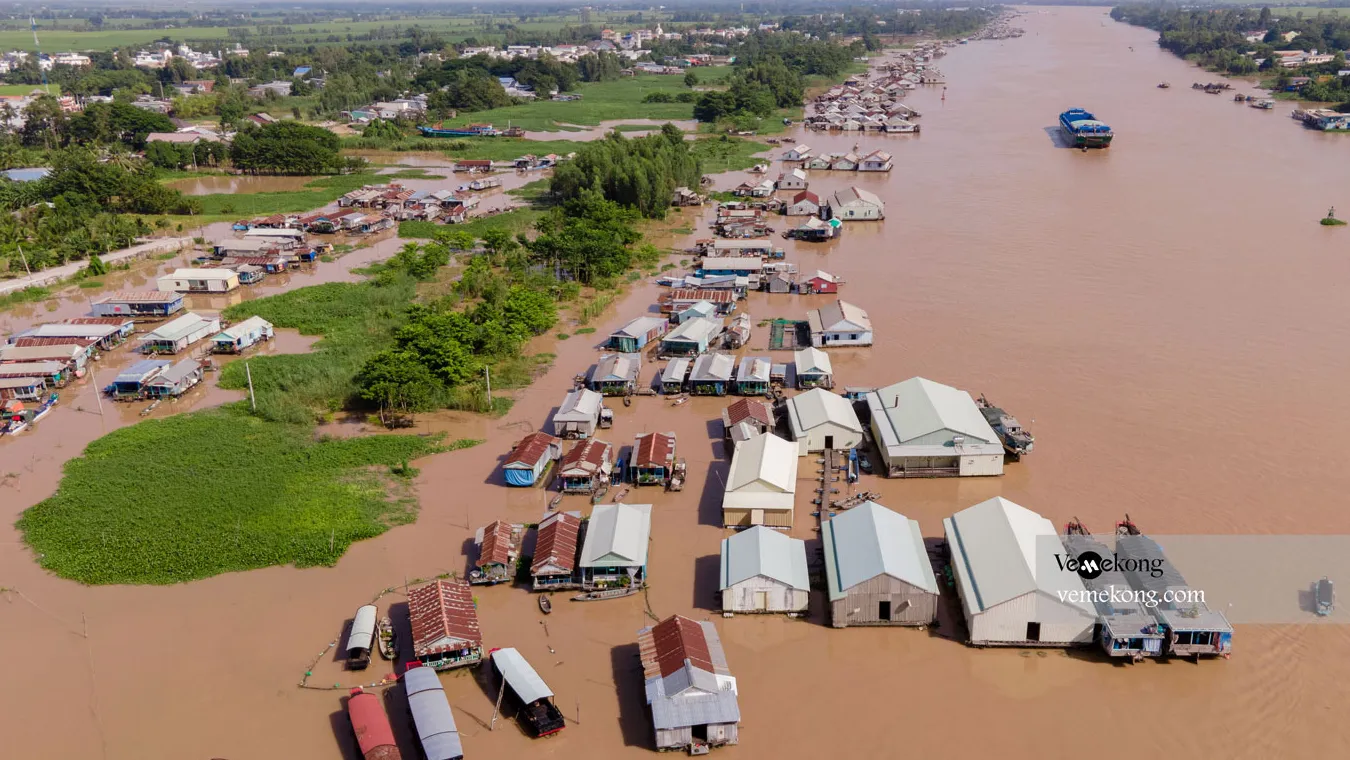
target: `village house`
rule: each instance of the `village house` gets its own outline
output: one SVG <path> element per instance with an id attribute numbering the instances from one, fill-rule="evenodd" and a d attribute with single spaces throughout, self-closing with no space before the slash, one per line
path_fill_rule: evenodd
<path id="1" fill-rule="evenodd" d="M 841 300 L 818 309 L 811 310 L 807 313 L 811 345 L 818 348 L 830 346 L 870 346 L 873 342 L 872 326 L 868 314 L 856 306 Z"/>
<path id="2" fill-rule="evenodd" d="M 671 314 L 677 313 L 700 301 L 708 301 L 716 305 L 720 315 L 727 315 L 734 310 L 737 298 L 735 293 L 729 290 L 679 289 L 675 289 L 660 300 L 660 309 L 662 313 Z"/>
<path id="3" fill-rule="evenodd" d="M 624 353 L 636 353 L 640 351 L 653 341 L 657 340 L 666 334 L 670 327 L 669 321 L 658 317 L 640 317 L 630 322 L 609 336 L 606 347 Z"/>
<path id="4" fill-rule="evenodd" d="M 919 524 L 870 500 L 826 520 L 821 529 L 831 623 L 836 628 L 864 625 L 925 626 L 936 621 L 939 598 L 939 588 Z"/>
<path id="5" fill-rule="evenodd" d="M 113 400 L 121 401 L 126 400 L 136 400 L 145 397 L 148 383 L 171 366 L 171 362 L 162 360 L 143 360 L 132 363 L 115 375 L 112 383 L 104 389 Z"/>
<path id="6" fill-rule="evenodd" d="M 762 396 L 768 393 L 770 389 L 770 372 L 772 365 L 772 360 L 768 357 L 761 357 L 743 356 L 740 361 L 736 371 L 735 382 L 736 393 L 745 396 Z"/>
<path id="7" fill-rule="evenodd" d="M 138 350 L 144 353 L 165 354 L 176 354 L 186 349 L 197 342 L 211 337 L 220 331 L 219 317 L 209 317 L 190 312 L 158 327 L 143 338 Z"/>
<path id="8" fill-rule="evenodd" d="M 828 354 L 813 347 L 806 347 L 794 352 L 794 367 L 797 389 L 823 388 L 828 389 L 833 388 L 833 379 L 832 366 Z"/>
<path id="9" fill-rule="evenodd" d="M 810 155 L 811 148 L 804 144 L 799 144 L 784 152 L 782 159 L 784 161 L 801 161 Z"/>
<path id="10" fill-rule="evenodd" d="M 614 354 L 602 354 L 592 371 L 588 384 L 590 389 L 606 396 L 619 396 L 630 395 L 636 392 L 641 368 L 641 355 L 637 353 L 618 353 Z"/>
<path id="11" fill-rule="evenodd" d="M 509 582 L 514 579 L 525 526 L 497 520 L 476 532 L 474 541 L 478 549 L 478 555 L 468 574 L 469 583 L 475 585 L 491 585 L 503 582 Z"/>
<path id="12" fill-rule="evenodd" d="M 587 389 L 577 389 L 567 393 L 561 405 L 552 420 L 553 435 L 566 439 L 592 437 L 598 427 L 603 403 L 601 394 Z"/>
<path id="13" fill-rule="evenodd" d="M 559 466 L 560 490 L 565 493 L 592 493 L 608 482 L 613 468 L 611 444 L 595 438 L 591 438 L 576 444 L 563 458 Z"/>
<path id="14" fill-rule="evenodd" d="M 797 447 L 770 432 L 739 443 L 734 452 L 723 498 L 723 524 L 727 527 L 745 527 L 761 525 L 778 528 L 792 528 L 798 460 Z"/>
<path id="15" fill-rule="evenodd" d="M 632 460 L 630 464 L 630 480 L 637 486 L 652 485 L 664 486 L 669 483 L 675 465 L 676 437 L 674 432 L 661 433 L 654 432 L 636 435 L 632 451 Z"/>
<path id="16" fill-rule="evenodd" d="M 884 203 L 874 193 L 855 187 L 836 191 L 829 197 L 827 209 L 829 217 L 846 221 L 867 221 L 884 219 Z"/>
<path id="17" fill-rule="evenodd" d="M 681 325 L 693 319 L 716 319 L 718 310 L 716 305 L 709 301 L 699 301 L 673 316 L 676 324 Z"/>
<path id="18" fill-rule="evenodd" d="M 733 256 L 729 257 L 705 257 L 701 260 L 700 269 L 704 275 L 723 275 L 744 276 L 759 275 L 765 267 L 765 262 L 759 258 L 748 256 Z"/>
<path id="19" fill-rule="evenodd" d="M 46 384 L 42 377 L 8 377 L 0 376 L 0 400 L 7 400 L 14 399 L 26 401 L 36 401 L 40 400 L 44 391 Z M 6 367 L 12 367 L 16 365 L 0 365 Z"/>
<path id="20" fill-rule="evenodd" d="M 723 436 L 733 448 L 747 439 L 774 430 L 774 416 L 772 408 L 768 403 L 755 399 L 743 398 L 726 407 L 722 412 Z"/>
<path id="21" fill-rule="evenodd" d="M 220 332 L 212 338 L 212 351 L 216 353 L 227 353 L 238 354 L 255 345 L 271 340 L 274 335 L 273 325 L 259 316 L 254 316 L 246 319 Z"/>
<path id="22" fill-rule="evenodd" d="M 662 370 L 660 380 L 662 392 L 668 394 L 677 394 L 683 392 L 686 383 L 691 369 L 692 359 L 685 357 L 671 359 Z"/>
<path id="23" fill-rule="evenodd" d="M 705 353 L 714 339 L 721 335 L 724 327 L 720 319 L 699 317 L 687 320 L 663 337 L 661 344 L 661 354 L 671 356 L 695 356 Z"/>
<path id="24" fill-rule="evenodd" d="M 148 292 L 119 292 L 96 301 L 92 305 L 91 314 L 97 317 L 125 316 L 151 319 L 164 318 L 182 310 L 184 297 L 178 293 L 162 291 L 150 291 Z"/>
<path id="25" fill-rule="evenodd" d="M 721 546 L 720 589 L 721 607 L 725 617 L 735 613 L 786 613 L 790 615 L 802 614 L 808 610 L 810 591 L 805 542 L 764 526 L 756 526 L 723 539 Z"/>
<path id="26" fill-rule="evenodd" d="M 835 171 L 856 171 L 858 164 L 861 159 L 857 154 L 851 152 L 834 156 L 829 168 Z"/>
<path id="27" fill-rule="evenodd" d="M 813 274 L 799 281 L 799 292 L 806 295 L 815 294 L 833 294 L 838 292 L 841 279 L 834 275 L 817 269 Z"/>
<path id="28" fill-rule="evenodd" d="M 84 324 L 54 323 L 42 324 L 20 333 L 10 338 L 8 344 L 17 346 L 58 345 L 65 343 L 84 346 L 92 346 L 99 350 L 109 350 L 121 344 L 134 328 L 134 323 L 128 321 L 120 324 Z"/>
<path id="29" fill-rule="evenodd" d="M 550 465 L 561 456 L 562 444 L 559 438 L 540 431 L 536 431 L 527 435 L 515 445 L 503 465 L 504 478 L 507 485 L 521 487 L 529 487 L 540 483 L 542 477 Z"/>
<path id="30" fill-rule="evenodd" d="M 1052 523 L 1038 514 L 999 496 L 958 512 L 943 521 L 944 533 L 951 555 L 951 566 L 970 638 L 970 643 L 979 646 L 1068 646 L 1091 643 L 1097 619 L 1095 608 L 1086 600 L 1083 582 L 1078 573 L 1057 568 L 1052 555 L 1065 551 Z"/>
<path id="31" fill-rule="evenodd" d="M 145 389 L 146 396 L 153 398 L 175 398 L 180 396 L 188 390 L 200 383 L 204 375 L 204 370 L 201 363 L 192 359 L 184 359 L 169 367 L 150 380 Z"/>
<path id="32" fill-rule="evenodd" d="M 544 517 L 538 524 L 537 537 L 531 568 L 532 589 L 538 591 L 572 588 L 579 588 L 580 584 L 575 574 L 582 523 L 580 512 L 553 512 Z"/>
<path id="33" fill-rule="evenodd" d="M 473 665 L 481 661 L 484 653 L 482 638 L 471 588 L 467 582 L 449 579 L 439 579 L 409 590 L 407 598 L 412 632 L 412 656 L 421 663 L 438 671 Z"/>
<path id="34" fill-rule="evenodd" d="M 0 360 L 0 380 L 22 380 L 26 382 L 10 387 L 31 388 L 33 380 L 40 380 L 45 387 L 63 387 L 73 372 L 68 361 L 52 360 L 22 360 L 6 361 Z"/>
<path id="35" fill-rule="evenodd" d="M 238 273 L 227 269 L 206 269 L 180 268 L 168 275 L 158 279 L 157 286 L 159 291 L 199 293 L 223 293 L 232 291 L 240 287 Z"/>
<path id="36" fill-rule="evenodd" d="M 602 504 L 594 507 L 586 526 L 580 562 L 582 588 L 588 591 L 615 588 L 642 587 L 646 585 L 649 541 L 651 525 L 651 504 Z"/>
<path id="37" fill-rule="evenodd" d="M 878 150 L 862 158 L 858 165 L 857 170 L 860 172 L 889 172 L 892 168 L 892 157 L 890 153 Z"/>
<path id="38" fill-rule="evenodd" d="M 824 242 L 839 236 L 843 225 L 837 220 L 826 221 L 817 216 L 808 216 L 802 224 L 788 231 L 787 236 L 792 238 L 809 242 Z"/>
<path id="39" fill-rule="evenodd" d="M 742 312 L 732 319 L 726 331 L 724 343 L 728 348 L 735 349 L 745 346 L 749 342 L 752 331 L 752 317 L 748 313 Z"/>
<path id="40" fill-rule="evenodd" d="M 651 711 L 656 750 L 686 750 L 692 755 L 706 754 L 711 747 L 737 744 L 740 715 L 735 680 L 728 669 L 723 648 L 715 628 L 711 622 L 698 622 L 676 615 L 638 632 L 639 655 L 642 666 L 647 702 Z"/>
<path id="41" fill-rule="evenodd" d="M 834 161 L 833 157 L 829 155 L 819 155 L 815 156 L 809 156 L 803 160 L 802 168 L 808 170 L 828 170 L 832 168 Z"/>
<path id="42" fill-rule="evenodd" d="M 818 216 L 821 209 L 820 199 L 816 194 L 809 191 L 804 190 L 793 196 L 792 201 L 784 208 L 787 216 Z"/>
<path id="43" fill-rule="evenodd" d="M 797 443 L 800 455 L 804 456 L 811 452 L 852 449 L 863 443 L 864 429 L 850 400 L 821 388 L 814 388 L 787 399 L 786 403 L 791 439 Z"/>
<path id="44" fill-rule="evenodd" d="M 735 358 L 732 354 L 716 353 L 701 354 L 694 362 L 688 381 L 689 392 L 695 395 L 712 395 L 723 396 L 727 394 L 731 385 L 735 363 Z"/>
<path id="45" fill-rule="evenodd" d="M 869 392 L 866 397 L 870 415 L 872 432 L 889 477 L 995 476 L 1003 473 L 1004 453 L 1002 444 L 971 397 L 967 392 L 922 378 L 917 377 Z"/>
<path id="46" fill-rule="evenodd" d="M 801 168 L 795 168 L 780 174 L 777 181 L 776 189 L 780 191 L 798 191 L 807 189 L 808 185 L 808 181 L 806 173 Z"/>

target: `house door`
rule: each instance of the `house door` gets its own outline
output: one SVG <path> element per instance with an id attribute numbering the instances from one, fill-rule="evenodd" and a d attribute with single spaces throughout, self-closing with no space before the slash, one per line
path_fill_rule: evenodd
<path id="1" fill-rule="evenodd" d="M 831 450 L 834 449 L 834 437 L 831 435 L 827 435 L 825 438 L 824 448 L 827 450 Z"/>
<path id="2" fill-rule="evenodd" d="M 754 609 L 759 610 L 769 610 L 769 600 L 767 591 L 755 591 Z"/>
<path id="3" fill-rule="evenodd" d="M 1041 634 L 1041 623 L 1033 621 L 1027 623 L 1026 634 L 1026 640 L 1030 642 L 1039 642 Z"/>
<path id="4" fill-rule="evenodd" d="M 884 621 L 889 621 L 891 618 L 891 602 L 888 600 L 879 602 L 878 619 Z"/>
<path id="5" fill-rule="evenodd" d="M 763 525 L 764 523 L 764 509 L 752 509 L 750 515 L 750 526 Z"/>

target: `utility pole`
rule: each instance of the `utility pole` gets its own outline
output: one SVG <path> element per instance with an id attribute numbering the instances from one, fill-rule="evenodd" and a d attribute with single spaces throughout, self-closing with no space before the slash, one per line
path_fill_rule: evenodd
<path id="1" fill-rule="evenodd" d="M 90 379 L 94 390 L 100 418 L 102 432 L 106 434 L 106 421 L 101 402 L 102 391 L 98 386 L 96 378 L 96 371 L 91 365 L 90 370 Z"/>
<path id="2" fill-rule="evenodd" d="M 492 398 L 490 380 L 490 370 L 486 365 L 484 368 L 486 388 L 486 395 L 487 409 L 490 413 L 492 406 Z"/>
<path id="3" fill-rule="evenodd" d="M 32 273 L 23 251 L 21 245 L 18 245 L 17 247 L 26 270 L 27 275 L 31 277 Z"/>
<path id="4" fill-rule="evenodd" d="M 256 399 L 253 385 L 251 377 L 251 369 L 247 361 L 245 365 L 246 369 L 246 374 L 249 392 L 251 410 L 256 412 Z"/>

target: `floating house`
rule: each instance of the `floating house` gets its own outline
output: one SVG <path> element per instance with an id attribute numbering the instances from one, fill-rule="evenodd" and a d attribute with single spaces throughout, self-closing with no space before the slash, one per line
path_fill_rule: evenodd
<path id="1" fill-rule="evenodd" d="M 753 437 L 774 430 L 774 415 L 770 405 L 757 399 L 745 398 L 733 403 L 723 410 L 722 416 L 724 437 L 733 447 Z"/>
<path id="2" fill-rule="evenodd" d="M 793 196 L 791 202 L 784 208 L 787 216 L 818 216 L 821 209 L 821 199 L 815 194 L 805 189 Z"/>
<path id="3" fill-rule="evenodd" d="M 362 670 L 368 666 L 373 645 L 376 626 L 377 608 L 373 605 L 368 604 L 358 608 L 354 616 L 347 638 L 345 650 L 346 656 L 346 667 L 351 670 Z"/>
<path id="4" fill-rule="evenodd" d="M 13 399 L 31 401 L 41 401 L 46 385 L 44 379 L 40 377 L 0 377 L 0 400 L 8 400 Z"/>
<path id="5" fill-rule="evenodd" d="M 483 654 L 482 637 L 469 583 L 457 580 L 439 579 L 408 591 L 408 604 L 412 630 L 413 655 L 416 660 L 436 670 L 445 670 L 472 665 L 481 661 Z"/>
<path id="6" fill-rule="evenodd" d="M 800 281 L 799 289 L 802 294 L 833 294 L 838 292 L 841 281 L 837 276 L 817 269 L 815 273 Z"/>
<path id="7" fill-rule="evenodd" d="M 307 234 L 302 230 L 286 228 L 269 228 L 261 227 L 248 230 L 244 233 L 246 240 L 257 239 L 265 241 L 284 250 L 301 247 L 304 243 Z"/>
<path id="8" fill-rule="evenodd" d="M 808 181 L 806 173 L 801 168 L 795 168 L 779 174 L 776 186 L 777 190 L 782 191 L 805 190 L 808 186 Z"/>
<path id="9" fill-rule="evenodd" d="M 152 378 L 144 387 L 145 395 L 156 398 L 177 398 L 202 381 L 204 374 L 202 363 L 192 359 L 183 359 Z"/>
<path id="10" fill-rule="evenodd" d="M 559 470 L 561 489 L 564 493 L 591 493 L 608 482 L 613 468 L 611 444 L 592 438 L 576 444 L 562 459 Z"/>
<path id="11" fill-rule="evenodd" d="M 807 313 L 811 345 L 818 348 L 830 346 L 870 346 L 873 342 L 873 328 L 867 313 L 857 306 L 841 300 L 818 309 L 811 310 Z"/>
<path id="12" fill-rule="evenodd" d="M 537 537 L 531 568 L 532 589 L 536 591 L 546 591 L 558 589 L 577 588 L 580 584 L 577 573 L 579 539 L 582 531 L 582 520 L 579 512 L 554 512 L 543 518 L 538 524 Z"/>
<path id="13" fill-rule="evenodd" d="M 37 362 L 59 362 L 63 366 L 77 373 L 83 370 L 93 352 L 92 344 L 81 345 L 72 343 L 47 344 L 42 345 L 26 346 L 11 346 L 0 347 L 0 364 L 32 363 Z"/>
<path id="14" fill-rule="evenodd" d="M 597 429 L 603 404 L 601 394 L 587 389 L 575 389 L 566 395 L 559 409 L 553 416 L 552 425 L 554 436 L 567 439 L 592 437 Z"/>
<path id="15" fill-rule="evenodd" d="M 267 256 L 279 250 L 281 242 L 254 237 L 247 239 L 229 239 L 218 242 L 213 246 L 213 255 L 222 260 L 238 257 L 244 257 Z M 269 233 L 275 230 L 268 230 Z"/>
<path id="16" fill-rule="evenodd" d="M 726 395 L 731 385 L 735 363 L 735 358 L 732 354 L 715 353 L 698 356 L 693 365 L 688 383 L 690 392 L 696 395 Z"/>
<path id="17" fill-rule="evenodd" d="M 725 654 L 715 627 L 709 622 L 698 622 L 676 615 L 638 632 L 639 657 L 642 664 L 647 702 L 651 711 L 656 750 L 686 750 L 692 755 L 706 754 L 710 748 L 738 743 L 739 710 L 736 681 L 726 664 Z"/>
<path id="18" fill-rule="evenodd" d="M 407 701 L 422 752 L 424 760 L 461 760 L 464 756 L 460 735 L 457 729 L 449 702 L 435 670 L 422 666 L 420 662 L 411 662 L 402 677 L 405 688 Z"/>
<path id="19" fill-rule="evenodd" d="M 723 524 L 727 527 L 746 527 L 761 525 L 778 528 L 792 527 L 798 462 L 797 447 L 771 433 L 752 437 L 738 445 L 734 451 L 723 500 Z"/>
<path id="20" fill-rule="evenodd" d="M 676 324 L 681 325 L 693 319 L 713 319 L 717 317 L 718 309 L 716 305 L 709 301 L 700 301 L 674 315 L 674 320 Z"/>
<path id="21" fill-rule="evenodd" d="M 664 433 L 654 433 L 638 434 L 634 440 L 630 467 L 631 481 L 637 485 L 665 485 L 669 482 L 675 464 L 676 436 L 674 432 Z"/>
<path id="22" fill-rule="evenodd" d="M 715 258 L 759 258 L 770 257 L 774 255 L 773 241 L 766 239 L 715 239 L 703 247 Z"/>
<path id="23" fill-rule="evenodd" d="M 161 291 L 196 293 L 224 293 L 232 291 L 240 287 L 238 273 L 228 269 L 180 268 L 158 280 L 157 287 Z"/>
<path id="24" fill-rule="evenodd" d="M 871 501 L 867 501 L 826 521 L 821 528 L 831 623 L 836 628 L 864 625 L 921 626 L 932 624 L 937 616 L 939 589 L 918 523 Z"/>
<path id="25" fill-rule="evenodd" d="M 725 315 L 731 313 L 734 309 L 737 296 L 732 290 L 678 288 L 672 291 L 661 299 L 659 306 L 662 313 L 671 314 L 678 314 L 694 304 L 703 301 L 708 301 L 717 306 L 719 315 Z"/>
<path id="26" fill-rule="evenodd" d="M 804 456 L 812 452 L 852 449 L 862 444 L 864 437 L 864 428 L 855 411 L 852 402 L 839 395 L 820 388 L 815 388 L 787 399 L 786 405 L 791 439 L 797 443 L 799 455 Z"/>
<path id="27" fill-rule="evenodd" d="M 220 331 L 219 317 L 208 317 L 193 313 L 188 313 L 160 326 L 143 338 L 139 350 L 144 353 L 165 354 L 175 354 L 185 350 L 192 345 Z"/>
<path id="28" fill-rule="evenodd" d="M 163 360 L 144 360 L 135 362 L 121 371 L 110 385 L 105 389 L 108 394 L 116 400 L 132 400 L 141 398 L 147 395 L 147 387 L 152 380 L 169 367 L 173 363 Z"/>
<path id="29" fill-rule="evenodd" d="M 382 698 L 374 693 L 366 693 L 360 686 L 351 689 L 347 702 L 348 716 L 355 735 L 362 760 L 402 760 L 402 756 L 397 746 L 392 729 L 384 708 Z"/>
<path id="30" fill-rule="evenodd" d="M 641 355 L 636 353 L 624 353 L 620 354 L 603 354 L 593 369 L 587 385 L 592 390 L 606 396 L 626 396 L 636 392 L 641 369 Z"/>
<path id="31" fill-rule="evenodd" d="M 874 193 L 855 187 L 845 189 L 836 191 L 828 197 L 826 212 L 830 218 L 845 221 L 860 221 L 881 220 L 885 219 L 884 204 Z"/>
<path id="32" fill-rule="evenodd" d="M 803 168 L 810 170 L 828 170 L 832 168 L 833 162 L 833 157 L 828 155 L 823 154 L 815 156 L 808 156 L 803 159 Z"/>
<path id="33" fill-rule="evenodd" d="M 889 172 L 892 168 L 892 157 L 890 153 L 881 150 L 877 150 L 859 160 L 857 171 L 862 172 Z"/>
<path id="34" fill-rule="evenodd" d="M 1092 595 L 1091 600 L 1098 616 L 1096 641 L 1108 656 L 1115 658 L 1127 657 L 1135 661 L 1150 657 L 1158 657 L 1163 654 L 1165 633 L 1163 628 L 1148 609 L 1134 597 L 1132 585 L 1125 575 L 1114 564 L 1103 566 L 1098 577 L 1082 579 L 1085 589 Z M 1112 550 L 1086 533 L 1069 533 L 1062 538 L 1067 555 L 1077 558 L 1089 551 L 1103 558 L 1112 556 Z"/>
<path id="35" fill-rule="evenodd" d="M 866 396 L 873 434 L 889 477 L 997 476 L 1003 474 L 1004 452 L 1002 444 L 969 394 L 964 391 L 918 377 L 868 392 Z"/>
<path id="36" fill-rule="evenodd" d="M 255 284 L 262 281 L 266 275 L 265 269 L 252 265 L 238 265 L 236 266 L 229 266 L 238 274 L 240 285 L 246 285 Z"/>
<path id="37" fill-rule="evenodd" d="M 46 387 L 59 387 L 64 386 L 71 371 L 67 362 L 57 361 L 14 361 L 16 362 L 0 363 L 0 380 L 29 380 L 40 379 Z M 27 383 L 13 387 L 26 388 Z"/>
<path id="38" fill-rule="evenodd" d="M 122 316 L 141 318 L 164 318 L 184 309 L 183 296 L 173 292 L 158 291 L 148 292 L 119 292 L 96 301 L 92 305 L 92 315 L 99 317 Z"/>
<path id="39" fill-rule="evenodd" d="M 74 345 L 93 346 L 99 350 L 109 350 L 120 344 L 134 330 L 134 324 L 129 321 L 123 324 L 79 324 L 57 323 L 42 324 L 11 337 L 9 343 L 16 346 L 45 345 L 57 345 L 68 343 Z"/>
<path id="40" fill-rule="evenodd" d="M 514 580 L 517 561 L 519 557 L 524 531 L 523 525 L 497 520 L 475 532 L 475 543 L 478 548 L 478 556 L 468 575 L 469 583 L 475 585 L 491 585 Z"/>
<path id="41" fill-rule="evenodd" d="M 735 387 L 737 394 L 747 396 L 759 396 L 767 394 L 770 389 L 770 373 L 773 361 L 768 357 L 758 357 L 746 356 L 741 358 L 736 372 Z"/>
<path id="42" fill-rule="evenodd" d="M 259 316 L 252 316 L 222 331 L 212 339 L 212 350 L 216 353 L 241 353 L 246 349 L 258 344 L 272 339 L 274 335 L 273 325 Z"/>
<path id="43" fill-rule="evenodd" d="M 944 521 L 944 533 L 951 556 L 951 567 L 970 637 L 970 643 L 979 646 L 1067 646 L 1091 643 L 1097 621 L 1096 609 L 1088 603 L 1080 575 L 1058 567 L 1054 555 L 1065 552 L 1052 523 L 1039 515 L 999 496 L 958 512 Z"/>
<path id="44" fill-rule="evenodd" d="M 555 695 L 535 670 L 515 648 L 502 648 L 493 651 L 491 656 L 492 664 L 502 679 L 517 713 L 517 720 L 534 739 L 555 734 L 565 729 L 565 720 L 561 712 L 552 701 Z"/>
<path id="45" fill-rule="evenodd" d="M 810 591 L 805 542 L 765 526 L 756 526 L 724 539 L 721 544 L 720 599 L 724 615 L 735 613 L 777 613 L 800 614 L 808 611 Z"/>
<path id="46" fill-rule="evenodd" d="M 607 504 L 594 506 L 586 527 L 579 564 L 582 588 L 589 591 L 616 588 L 642 587 L 646 585 L 649 541 L 651 525 L 651 504 Z"/>
<path id="47" fill-rule="evenodd" d="M 742 312 L 733 318 L 726 332 L 724 342 L 726 346 L 733 349 L 743 347 L 748 343 L 752 333 L 753 318 L 749 314 Z"/>
<path id="48" fill-rule="evenodd" d="M 820 388 L 831 389 L 834 383 L 833 378 L 832 365 L 827 353 L 814 347 L 806 347 L 794 352 L 794 366 L 797 388 L 802 389 Z"/>
<path id="49" fill-rule="evenodd" d="M 824 242 L 839 237 L 843 225 L 835 220 L 825 221 L 815 216 L 810 216 L 805 218 L 803 223 L 788 231 L 787 236 L 792 238 L 809 242 Z"/>
<path id="50" fill-rule="evenodd" d="M 787 161 L 802 161 L 809 157 L 811 152 L 811 148 L 804 144 L 800 144 L 784 152 L 782 160 Z"/>
<path id="51" fill-rule="evenodd" d="M 723 328 L 722 320 L 714 318 L 692 318 L 680 325 L 663 337 L 661 344 L 661 354 L 676 356 L 695 356 L 705 353 L 714 339 L 721 335 Z"/>
<path id="52" fill-rule="evenodd" d="M 625 353 L 636 353 L 654 341 L 658 340 L 668 332 L 670 325 L 668 320 L 657 317 L 641 317 L 634 320 L 610 335 L 606 345 L 610 349 Z"/>
<path id="53" fill-rule="evenodd" d="M 677 394 L 683 391 L 689 375 L 692 362 L 689 358 L 682 357 L 670 360 L 662 370 L 660 379 L 662 392 L 668 394 Z"/>
<path id="54" fill-rule="evenodd" d="M 1158 604 L 1150 610 L 1163 636 L 1165 651 L 1173 656 L 1228 656 L 1232 649 L 1233 628 L 1222 612 L 1210 609 L 1203 600 L 1203 592 L 1194 592 L 1157 543 L 1145 534 L 1117 535 L 1115 553 L 1124 565 L 1122 572 L 1134 589 L 1158 600 Z M 1158 568 L 1162 571 L 1155 575 L 1152 568 Z"/>
<path id="55" fill-rule="evenodd" d="M 560 458 L 562 450 L 562 444 L 559 438 L 540 431 L 536 431 L 527 435 L 517 443 L 503 465 L 504 478 L 508 486 L 529 487 L 538 484 L 551 463 Z"/>

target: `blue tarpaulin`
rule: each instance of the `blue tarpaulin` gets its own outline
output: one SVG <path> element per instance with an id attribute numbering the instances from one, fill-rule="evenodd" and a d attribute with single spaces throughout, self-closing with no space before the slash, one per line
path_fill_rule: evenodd
<path id="1" fill-rule="evenodd" d="M 528 469 L 508 468 L 504 470 L 506 483 L 512 486 L 520 486 L 524 487 L 533 486 L 535 479 L 535 471 Z"/>

